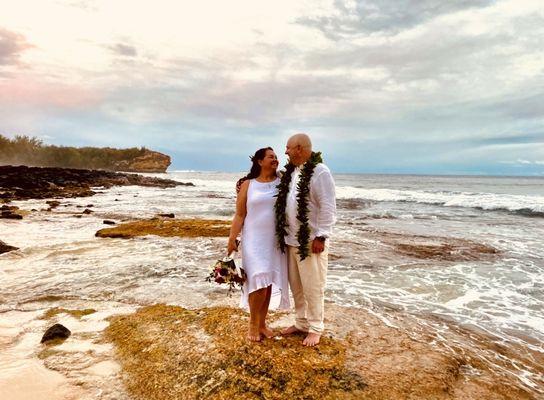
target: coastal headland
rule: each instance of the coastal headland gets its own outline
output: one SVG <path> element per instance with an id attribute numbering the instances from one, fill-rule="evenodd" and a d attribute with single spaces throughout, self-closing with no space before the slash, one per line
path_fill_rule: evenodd
<path id="1" fill-rule="evenodd" d="M 71 168 L 97 169 L 113 171 L 132 172 L 165 173 L 171 163 L 171 159 L 168 155 L 142 147 L 125 148 L 121 149 L 106 147 L 77 147 L 46 145 L 39 138 L 22 135 L 16 136 L 12 139 L 0 135 L 0 164 L 26 165 L 33 166 Z"/>

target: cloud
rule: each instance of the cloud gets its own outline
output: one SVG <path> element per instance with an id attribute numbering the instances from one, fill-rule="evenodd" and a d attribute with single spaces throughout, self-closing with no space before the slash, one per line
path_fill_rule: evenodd
<path id="1" fill-rule="evenodd" d="M 89 13 L 70 7 L 69 16 L 81 20 L 79 35 L 63 35 L 50 42 L 50 58 L 43 43 L 38 41 L 41 51 L 32 54 L 32 71 L 17 71 L 11 81 L 0 81 L 0 131 L 53 136 L 56 143 L 122 146 L 144 145 L 177 155 L 179 168 L 221 169 L 225 159 L 232 170 L 238 161 L 242 166 L 255 148 L 270 144 L 281 152 L 286 136 L 297 131 L 307 131 L 337 171 L 404 172 L 488 171 L 542 167 L 538 160 L 544 160 L 544 86 L 542 37 L 544 33 L 544 15 L 529 1 L 429 1 L 388 1 L 336 3 L 334 13 L 320 17 L 305 9 L 310 18 L 285 17 L 285 24 L 267 24 L 257 18 L 236 16 L 256 23 L 232 34 L 225 14 L 225 41 L 214 41 L 221 29 L 211 30 L 212 46 L 191 30 L 192 37 L 175 30 L 178 23 L 163 30 L 120 18 L 115 29 L 104 29 L 100 37 L 95 36 L 96 20 L 111 11 L 112 3 L 102 2 L 97 12 Z M 67 48 L 77 52 L 76 62 L 60 61 L 58 55 L 67 54 Z M 318 18 L 327 23 L 318 31 L 307 28 Z M 151 10 L 142 4 L 139 14 L 146 18 Z M 191 37 L 191 43 L 176 40 L 180 37 Z M 75 6 L 85 7 L 87 2 L 70 2 Z M 518 158 L 533 164 L 517 164 Z M 236 14 L 246 11 L 232 6 Z M 336 40 L 325 40 L 320 32 Z"/>
<path id="2" fill-rule="evenodd" d="M 96 1 L 92 0 L 64 0 L 62 1 L 58 1 L 58 3 L 66 6 L 75 8 L 87 11 L 97 11 L 98 7 L 97 9 Z"/>
<path id="3" fill-rule="evenodd" d="M 0 27 L 0 66 L 17 65 L 21 62 L 19 60 L 22 53 L 26 50 L 33 47 L 32 45 L 28 43 L 23 35 L 8 30 Z"/>
<path id="4" fill-rule="evenodd" d="M 127 57 L 136 57 L 138 54 L 136 47 L 122 43 L 117 43 L 108 47 L 112 50 L 115 54 Z"/>
<path id="5" fill-rule="evenodd" d="M 72 110 L 83 110 L 93 106 L 97 106 L 100 102 L 100 96 L 96 91 L 90 90 L 82 86 L 73 84 L 56 82 L 52 83 L 34 79 L 27 75 L 9 79 L 4 81 L 0 80 L 0 108 L 6 119 L 11 112 L 30 112 L 34 110 L 37 112 L 51 111 L 62 112 L 68 112 Z"/>
<path id="6" fill-rule="evenodd" d="M 393 35 L 404 30 L 409 29 L 440 16 L 468 9 L 484 7 L 495 2 L 491 0 L 454 0 L 450 1 L 436 0 L 420 0 L 416 1 L 408 0 L 358 0 L 352 1 L 334 0 L 334 14 L 325 16 L 313 16 L 298 18 L 296 23 L 317 29 L 328 38 L 335 41 L 359 35 L 378 33 L 388 35 Z"/>

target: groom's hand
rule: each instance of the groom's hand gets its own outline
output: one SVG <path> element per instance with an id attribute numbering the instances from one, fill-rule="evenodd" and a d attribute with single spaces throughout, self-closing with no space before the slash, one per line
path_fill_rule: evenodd
<path id="1" fill-rule="evenodd" d="M 323 241 L 316 239 L 315 238 L 312 242 L 312 252 L 315 253 L 319 253 L 323 252 L 325 247 L 325 243 Z"/>

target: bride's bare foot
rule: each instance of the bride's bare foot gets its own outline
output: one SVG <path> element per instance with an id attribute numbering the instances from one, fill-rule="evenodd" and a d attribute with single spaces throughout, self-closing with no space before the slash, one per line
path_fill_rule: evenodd
<path id="1" fill-rule="evenodd" d="M 266 326 L 261 328 L 260 327 L 260 332 L 264 337 L 269 339 L 274 337 L 277 336 L 277 333 L 271 329 Z"/>
<path id="2" fill-rule="evenodd" d="M 310 332 L 303 341 L 303 345 L 308 347 L 312 347 L 317 345 L 319 343 L 321 334 L 315 333 Z"/>
<path id="3" fill-rule="evenodd" d="M 300 330 L 293 325 L 289 327 L 282 330 L 281 330 L 280 334 L 285 336 L 288 335 L 299 333 L 304 333 L 304 332 Z"/>
<path id="4" fill-rule="evenodd" d="M 258 327 L 255 327 L 250 325 L 247 336 L 247 339 L 254 342 L 260 342 L 262 338 Z"/>

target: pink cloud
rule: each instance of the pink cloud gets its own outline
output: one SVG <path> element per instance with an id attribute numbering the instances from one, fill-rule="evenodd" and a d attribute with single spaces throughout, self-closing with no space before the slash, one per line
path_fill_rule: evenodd
<path id="1" fill-rule="evenodd" d="M 0 104 L 19 106 L 46 108 L 77 109 L 81 109 L 98 105 L 102 98 L 96 91 L 80 86 L 54 82 L 45 82 L 30 78 L 27 76 L 18 76 L 17 78 L 0 81 Z"/>
<path id="2" fill-rule="evenodd" d="M 15 65 L 19 64 L 19 58 L 21 53 L 30 48 L 34 47 L 32 44 L 28 43 L 23 35 L 8 30 L 0 27 L 0 66 L 5 65 Z"/>

